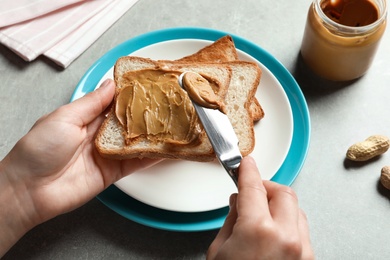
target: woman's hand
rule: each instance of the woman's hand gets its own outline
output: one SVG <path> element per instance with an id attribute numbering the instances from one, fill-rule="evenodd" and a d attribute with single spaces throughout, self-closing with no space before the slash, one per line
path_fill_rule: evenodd
<path id="1" fill-rule="evenodd" d="M 156 160 L 138 159 L 118 161 L 105 159 L 99 156 L 94 146 L 94 138 L 97 131 L 105 117 L 104 112 L 110 104 L 114 96 L 115 86 L 112 80 L 106 80 L 100 88 L 73 102 L 61 107 L 50 114 L 39 119 L 29 132 L 19 141 L 5 158 L 0 163 L 0 207 L 5 216 L 0 213 L 0 230 L 11 221 L 15 231 L 22 227 L 22 234 L 34 226 L 58 215 L 74 209 L 82 205 L 102 191 L 109 185 L 130 173 L 158 162 Z M 16 235 L 17 240 L 21 235 Z M 0 238 L 0 244 L 4 241 Z M 8 203 L 13 205 L 3 205 Z M 7 223 L 6 218 L 10 218 Z"/>
<path id="2" fill-rule="evenodd" d="M 207 255 L 208 259 L 314 259 L 309 236 L 309 232 L 307 220 L 305 215 L 298 205 L 298 201 L 295 193 L 291 188 L 268 181 L 262 181 L 254 160 L 248 157 L 243 159 L 239 171 L 238 194 L 233 194 L 230 199 L 230 211 L 223 226 L 210 247 Z"/>

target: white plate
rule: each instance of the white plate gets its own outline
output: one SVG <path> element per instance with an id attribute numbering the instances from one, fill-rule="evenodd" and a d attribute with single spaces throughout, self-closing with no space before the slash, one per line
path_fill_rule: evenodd
<path id="1" fill-rule="evenodd" d="M 200 212 L 212 210 L 227 206 L 229 195 L 237 191 L 233 182 L 218 162 L 204 163 L 196 162 L 167 160 L 149 169 L 137 172 L 118 181 L 115 185 L 125 193 L 142 202 L 151 206 L 167 210 L 181 212 Z M 265 112 L 265 117 L 255 125 L 256 144 L 252 155 L 256 161 L 263 179 L 271 179 L 283 163 L 289 150 L 293 132 L 293 121 L 291 107 L 283 87 L 271 72 L 258 61 L 245 53 L 239 50 L 239 59 L 257 62 L 262 70 L 261 82 L 256 95 Z M 129 55 L 158 59 L 177 59 L 197 51 L 212 42 L 206 40 L 188 39 L 179 39 L 160 42 L 149 45 L 134 52 Z M 113 69 L 111 68 L 102 78 L 98 85 L 106 79 L 112 77 Z"/>

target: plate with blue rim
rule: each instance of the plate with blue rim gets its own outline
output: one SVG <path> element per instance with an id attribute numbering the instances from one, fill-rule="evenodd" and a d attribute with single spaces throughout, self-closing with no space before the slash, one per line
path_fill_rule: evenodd
<path id="1" fill-rule="evenodd" d="M 278 160 L 273 160 L 271 166 L 267 168 L 268 164 L 258 162 L 262 177 L 286 185 L 291 185 L 300 172 L 306 158 L 309 146 L 311 130 L 309 113 L 306 101 L 299 86 L 293 77 L 283 65 L 269 53 L 259 46 L 241 37 L 230 33 L 212 29 L 204 28 L 183 27 L 158 30 L 143 34 L 128 40 L 110 50 L 99 59 L 89 68 L 76 87 L 71 99 L 72 101 L 94 90 L 103 80 L 111 75 L 113 66 L 118 58 L 127 55 L 132 55 L 157 59 L 176 59 L 194 53 L 199 49 L 226 35 L 230 35 L 233 39 L 241 60 L 257 61 L 263 72 L 257 96 L 265 112 L 265 117 L 254 127 L 263 128 L 266 124 L 265 118 L 269 117 L 271 121 L 279 120 L 278 125 L 284 121 L 282 143 L 275 145 L 271 145 L 272 139 L 261 136 L 255 147 L 264 145 L 269 150 L 276 150 Z M 155 187 L 156 176 L 149 173 L 139 173 L 133 174 L 108 188 L 97 196 L 99 200 L 112 210 L 128 219 L 144 225 L 160 229 L 175 231 L 202 231 L 216 229 L 221 227 L 228 212 L 228 200 L 231 193 L 236 192 L 236 188 L 225 172 L 220 172 L 213 177 L 203 169 L 199 170 L 210 183 L 210 189 L 215 188 L 215 182 L 224 187 L 220 193 L 215 196 L 217 202 L 211 202 L 214 196 L 199 194 L 201 199 L 189 204 L 187 200 L 199 195 L 197 188 L 187 197 L 174 191 L 163 200 L 159 198 L 166 187 Z M 152 180 L 152 183 L 137 191 L 133 194 L 132 189 L 138 178 Z M 168 166 L 155 166 L 170 172 L 171 167 L 177 167 L 176 163 L 168 162 Z M 262 87 L 262 83 L 270 89 L 269 85 L 276 85 L 269 96 Z M 208 172 L 214 173 L 219 166 L 214 162 Z M 159 172 L 159 182 L 171 176 Z M 279 107 L 268 107 L 267 103 L 267 97 Z M 187 178 L 185 174 L 177 180 L 182 183 L 173 187 L 183 186 L 183 179 Z M 251 155 L 256 159 L 264 156 L 264 147 L 260 154 Z M 204 183 L 206 179 L 201 177 L 199 183 Z M 186 165 L 182 165 L 178 167 L 196 168 Z M 178 197 L 183 198 L 181 202 L 177 202 Z M 195 181 L 192 172 L 191 182 Z M 259 137 L 256 131 L 256 139 Z M 284 111 L 281 115 L 279 110 Z M 176 200 L 172 199 L 174 195 Z"/>

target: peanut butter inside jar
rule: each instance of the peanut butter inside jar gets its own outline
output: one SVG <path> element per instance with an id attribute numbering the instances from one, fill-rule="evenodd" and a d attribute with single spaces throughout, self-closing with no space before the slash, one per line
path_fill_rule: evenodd
<path id="1" fill-rule="evenodd" d="M 386 28 L 386 21 L 387 9 L 385 0 L 314 0 L 309 10 L 304 34 L 301 48 L 301 52 L 304 62 L 317 74 L 326 79 L 336 81 L 346 81 L 358 78 L 365 74 L 369 68 L 373 60 L 381 38 Z"/>

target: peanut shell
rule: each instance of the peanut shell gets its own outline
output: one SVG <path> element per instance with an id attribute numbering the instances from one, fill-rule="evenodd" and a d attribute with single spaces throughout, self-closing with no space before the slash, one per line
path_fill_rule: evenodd
<path id="1" fill-rule="evenodd" d="M 387 189 L 390 190 L 390 166 L 386 166 L 382 168 L 381 173 L 380 181 L 383 186 Z"/>
<path id="2" fill-rule="evenodd" d="M 353 161 L 366 161 L 371 159 L 384 153 L 388 150 L 390 145 L 390 141 L 388 137 L 380 135 L 373 135 L 366 139 L 365 141 L 357 143 L 351 146 L 348 150 L 346 156 L 349 159 Z"/>

